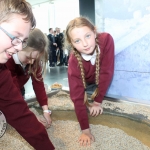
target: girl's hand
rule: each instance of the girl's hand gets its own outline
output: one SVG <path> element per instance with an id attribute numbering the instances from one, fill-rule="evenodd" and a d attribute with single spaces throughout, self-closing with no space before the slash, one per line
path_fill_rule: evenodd
<path id="1" fill-rule="evenodd" d="M 42 107 L 43 111 L 43 116 L 44 116 L 45 119 L 47 124 L 46 124 L 45 128 L 49 128 L 52 122 L 52 120 L 50 116 L 50 113 L 48 112 L 44 112 L 45 111 L 49 110 L 48 109 L 48 106 L 47 105 L 43 105 Z"/>
<path id="2" fill-rule="evenodd" d="M 86 130 L 82 130 L 82 132 L 81 136 L 80 136 L 78 141 L 80 144 L 80 146 L 90 146 L 91 145 L 91 141 L 95 142 L 94 141 L 94 136 L 91 134 L 90 129 L 84 129 Z"/>
<path id="3" fill-rule="evenodd" d="M 89 108 L 88 106 L 90 113 L 91 116 L 95 116 L 95 117 L 99 115 L 100 114 L 102 114 L 103 110 L 102 106 L 100 105 L 102 104 L 94 101 L 91 105 Z"/>
<path id="4" fill-rule="evenodd" d="M 44 112 L 43 115 L 46 120 L 46 128 L 49 128 L 52 122 L 52 120 L 49 113 Z"/>
<path id="5" fill-rule="evenodd" d="M 46 119 L 42 116 L 37 116 L 37 120 L 41 123 L 42 123 L 42 125 L 46 128 L 47 127 L 47 123 Z"/>

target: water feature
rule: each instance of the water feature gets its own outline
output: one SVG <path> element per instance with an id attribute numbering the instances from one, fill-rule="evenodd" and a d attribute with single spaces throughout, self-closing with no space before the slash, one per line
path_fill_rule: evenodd
<path id="1" fill-rule="evenodd" d="M 81 133 L 79 124 L 76 117 L 73 104 L 69 96 L 69 91 L 62 90 L 58 91 L 51 91 L 51 92 L 47 93 L 48 97 L 48 105 L 52 112 L 51 116 L 52 120 L 51 127 L 47 131 L 49 137 L 56 148 L 56 150 L 132 150 L 150 150 L 150 145 L 149 141 L 150 137 L 150 107 L 145 105 L 130 102 L 126 102 L 110 99 L 105 98 L 102 105 L 104 109 L 103 114 L 97 117 L 93 117 L 89 116 L 89 120 L 91 131 L 95 138 L 95 142 L 92 142 L 91 147 L 81 147 L 77 141 Z M 1 145 L 0 149 L 10 150 L 11 149 L 19 150 L 23 147 L 26 150 L 33 150 L 31 146 L 9 125 L 6 132 L 2 138 L 0 138 L 0 145 Z M 42 116 L 42 110 L 37 101 L 35 97 L 33 97 L 27 100 L 30 109 L 37 117 Z"/>
<path id="2" fill-rule="evenodd" d="M 150 147 L 149 138 L 150 140 L 150 106 L 148 106 L 136 103 L 120 101 L 118 100 L 108 98 L 103 101 L 103 106 L 104 110 L 103 114 L 98 116 L 99 117 L 93 117 L 89 116 L 89 123 L 95 125 L 102 125 L 107 126 L 111 128 L 115 128 L 123 130 L 126 133 L 130 136 L 132 136 L 139 140 L 144 144 Z M 72 102 L 71 101 L 67 101 L 66 100 L 69 95 L 66 96 L 66 99 L 65 97 L 65 93 L 69 94 L 69 91 L 63 91 L 64 93 L 60 93 L 58 96 L 59 91 L 53 91 L 48 94 L 49 100 L 50 105 L 48 106 L 51 108 L 53 112 L 51 116 L 53 121 L 60 120 L 65 120 L 65 121 L 69 120 L 73 121 L 77 121 L 73 106 L 72 104 L 68 104 Z M 36 105 L 32 105 L 39 113 L 41 110 L 38 104 Z M 54 95 L 58 95 L 54 98 L 58 97 L 59 101 L 55 100 L 53 100 Z M 64 103 L 63 105 L 61 105 L 61 102 Z M 67 103 L 68 106 L 66 108 L 66 103 Z M 67 102 L 65 103 L 63 102 L 65 101 Z M 54 103 L 52 102 L 55 101 Z M 58 106 L 59 103 L 59 108 Z"/>

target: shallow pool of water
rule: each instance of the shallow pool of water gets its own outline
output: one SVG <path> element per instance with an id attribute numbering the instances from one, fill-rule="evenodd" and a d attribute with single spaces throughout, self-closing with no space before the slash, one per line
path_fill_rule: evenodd
<path id="1" fill-rule="evenodd" d="M 112 115 L 106 113 L 108 112 L 104 112 L 103 114 L 97 117 L 93 117 L 89 116 L 89 122 L 90 124 L 99 125 L 99 124 L 102 125 L 107 126 L 111 128 L 117 128 L 122 130 L 128 134 L 128 135 L 132 136 L 141 141 L 141 142 L 149 147 L 150 147 L 150 141 L 149 143 L 150 135 L 150 126 L 147 124 L 137 121 L 128 118 Z M 74 111 L 67 111 L 53 110 L 51 117 L 53 121 L 58 120 L 66 120 L 77 121 L 77 119 Z M 37 108 L 36 109 L 40 114 L 42 113 L 41 109 Z"/>

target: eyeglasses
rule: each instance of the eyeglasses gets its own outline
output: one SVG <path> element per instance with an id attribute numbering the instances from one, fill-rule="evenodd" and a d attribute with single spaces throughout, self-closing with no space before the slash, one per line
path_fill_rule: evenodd
<path id="1" fill-rule="evenodd" d="M 0 28 L 11 40 L 11 44 L 14 46 L 16 46 L 20 44 L 21 43 L 22 43 L 22 47 L 25 48 L 27 45 L 27 41 L 23 41 L 20 39 L 14 36 L 9 33 L 4 29 L 0 26 Z"/>

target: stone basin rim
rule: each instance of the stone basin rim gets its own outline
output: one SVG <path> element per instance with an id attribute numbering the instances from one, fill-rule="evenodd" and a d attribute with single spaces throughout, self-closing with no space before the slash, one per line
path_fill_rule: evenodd
<path id="1" fill-rule="evenodd" d="M 117 111 L 120 109 L 121 111 L 121 109 L 117 107 L 118 108 L 113 110 L 109 108 L 104 108 L 104 113 L 103 111 L 104 116 L 106 114 L 113 115 L 121 117 L 123 117 L 136 121 L 144 123 L 148 125 L 149 127 L 150 125 L 150 119 L 146 116 L 148 115 L 144 115 L 140 113 L 136 113 L 128 114 L 130 113 L 121 112 Z M 112 98 L 108 97 L 104 97 L 104 100 L 111 103 L 113 102 L 114 103 L 122 104 L 131 106 L 134 105 L 136 107 L 140 107 L 140 106 L 149 108 L 150 111 L 150 105 L 147 105 L 139 103 L 126 101 Z M 54 90 L 47 93 L 48 98 L 49 97 L 50 97 L 58 93 L 60 90 Z M 31 97 L 33 98 L 26 99 L 26 102 L 29 104 L 33 102 L 36 102 L 36 97 Z M 61 90 L 61 91 L 65 92 L 69 94 L 69 91 L 67 90 Z"/>
<path id="2" fill-rule="evenodd" d="M 137 102 L 130 101 L 119 99 L 106 96 L 103 98 L 108 101 L 116 102 L 123 103 L 128 103 L 138 105 L 150 107 L 150 105 L 148 104 L 144 104 Z M 50 91 L 46 93 L 48 95 L 46 96 L 51 96 L 58 93 L 60 90 L 54 90 Z M 28 98 L 26 99 L 27 103 L 33 102 L 36 101 L 36 97 L 35 96 L 31 98 Z M 68 93 L 69 93 L 69 90 L 61 90 Z"/>

